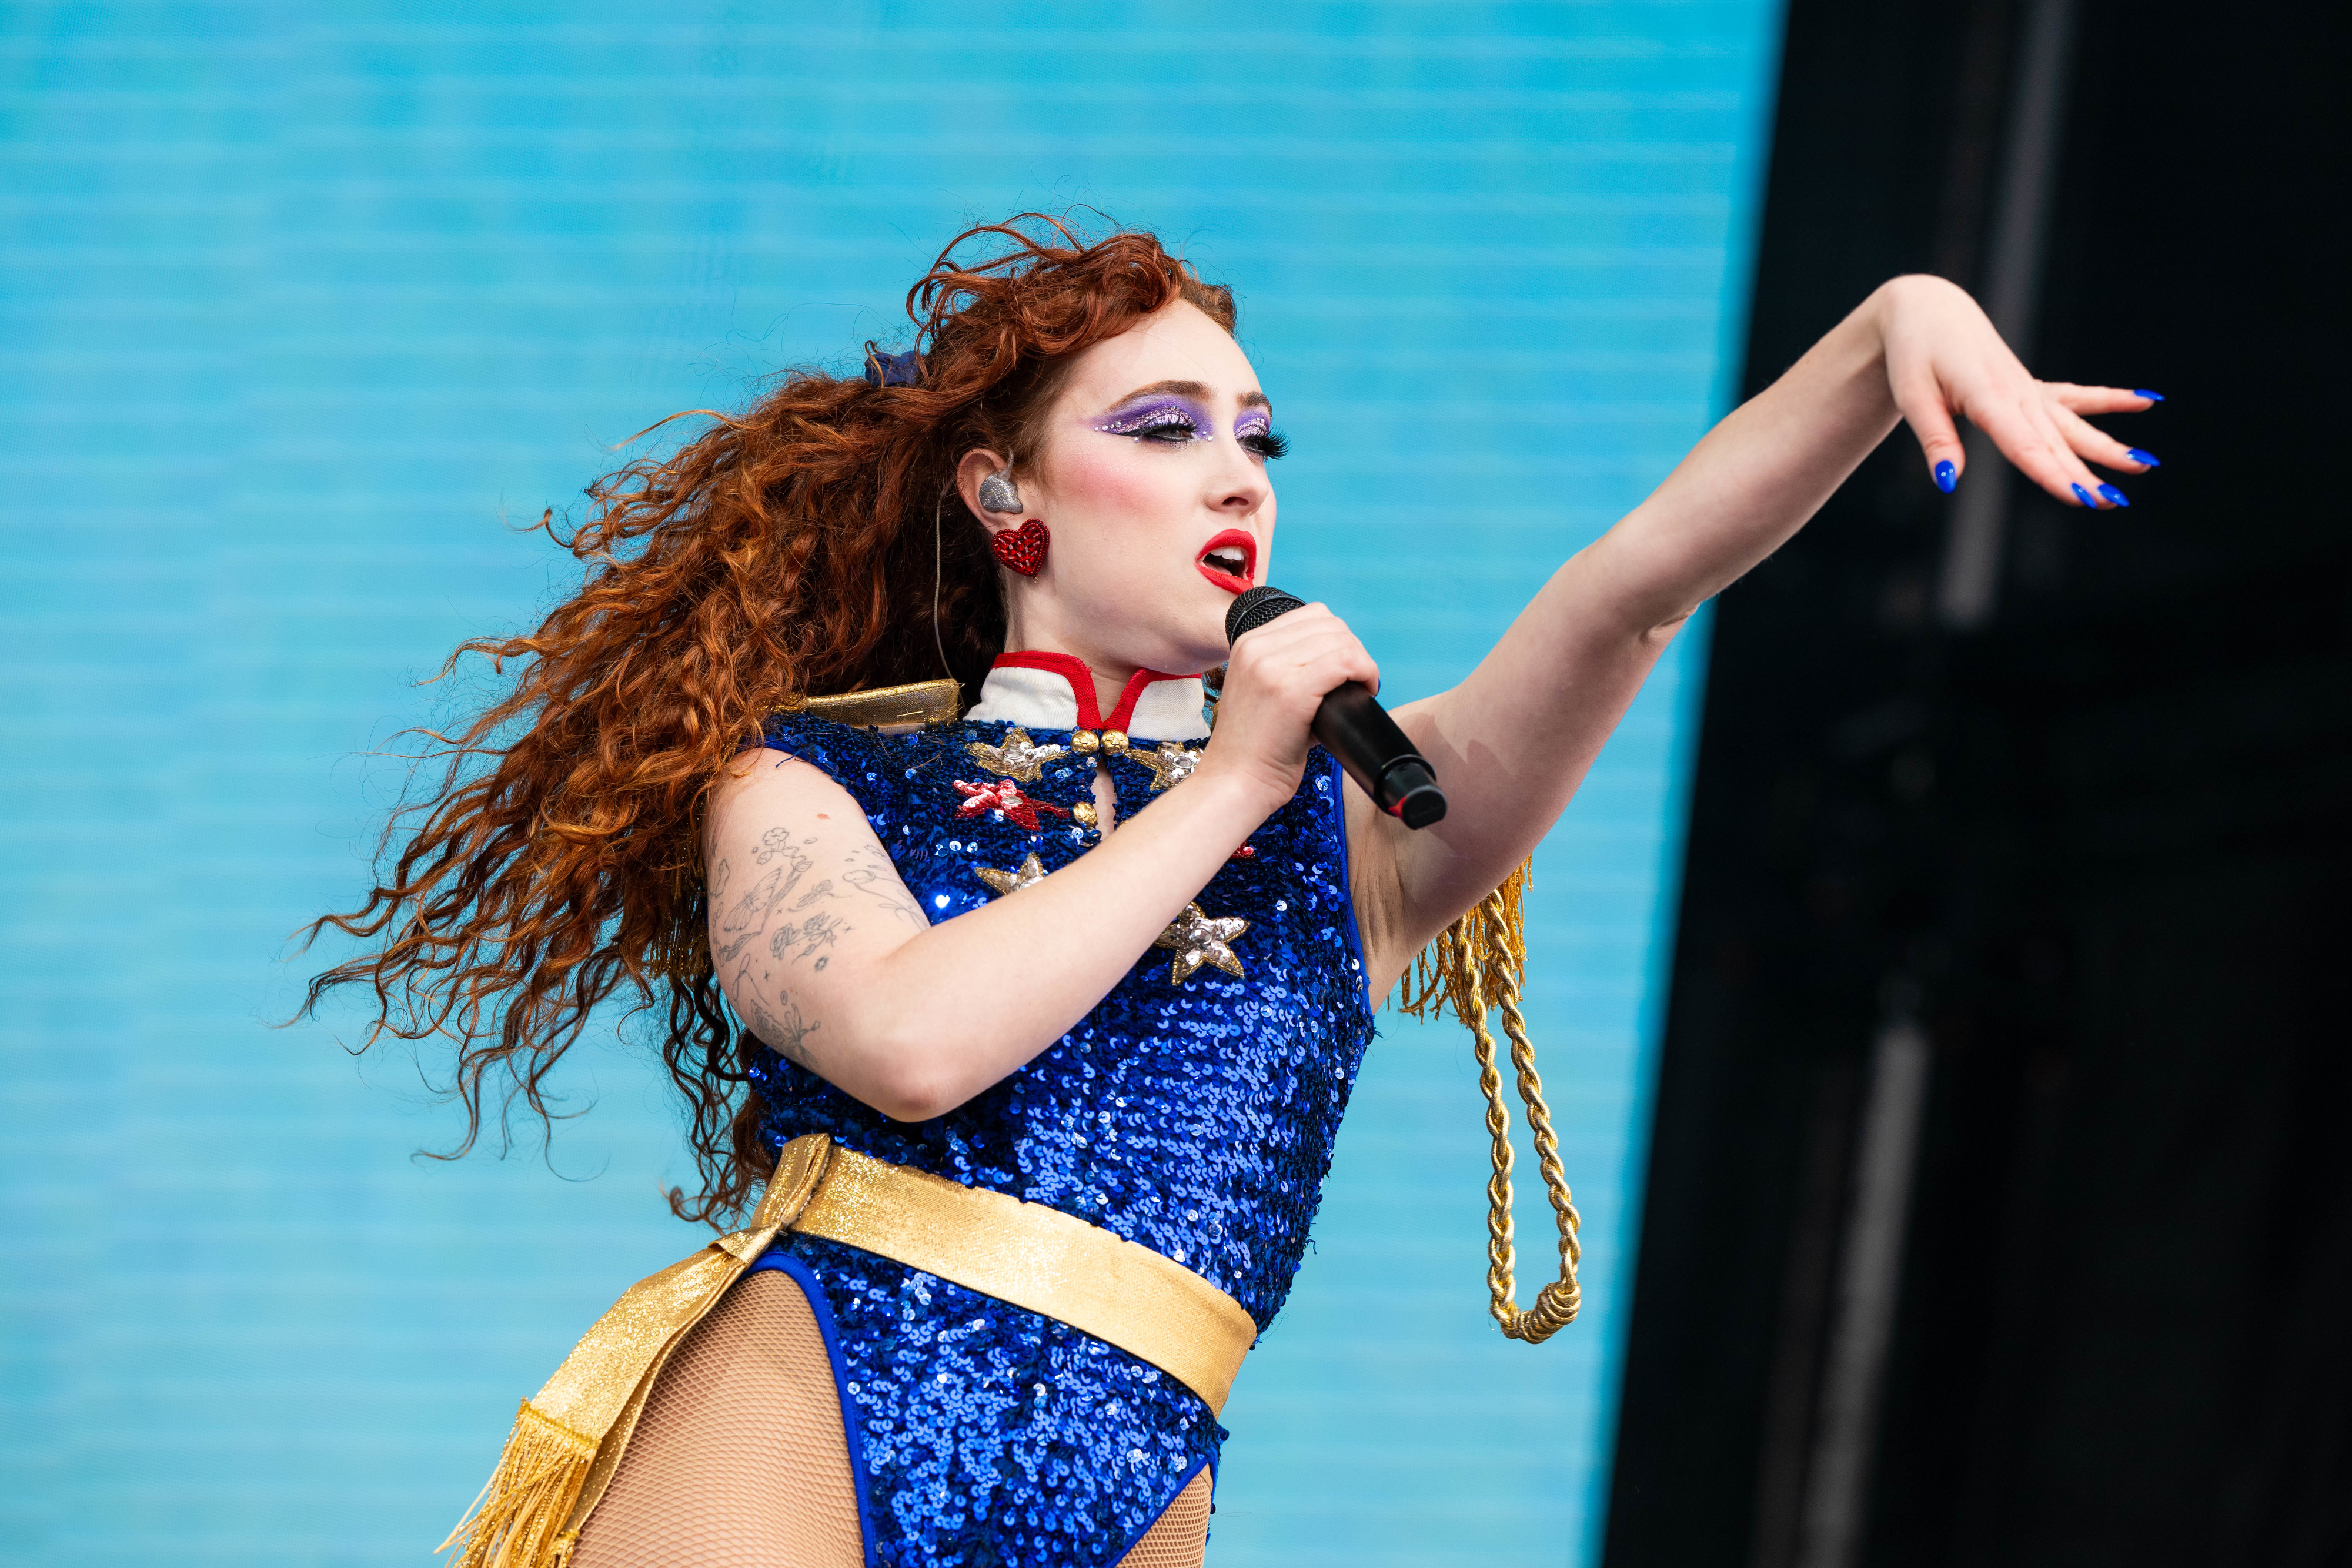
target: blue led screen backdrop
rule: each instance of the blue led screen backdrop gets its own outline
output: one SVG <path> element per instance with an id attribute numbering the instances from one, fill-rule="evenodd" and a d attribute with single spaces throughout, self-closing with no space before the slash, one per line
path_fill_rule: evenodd
<path id="1" fill-rule="evenodd" d="M 400 1055 L 345 1056 L 350 1014 L 279 1030 L 309 967 L 286 956 L 289 931 L 356 894 L 381 815 L 403 787 L 397 733 L 482 690 L 416 687 L 460 636 L 527 625 L 568 583 L 568 559 L 517 526 L 573 503 L 634 432 L 679 408 L 739 405 L 783 366 L 853 367 L 864 339 L 904 344 L 903 291 L 966 220 L 1084 204 L 1164 235 L 1240 296 L 1241 330 L 1286 432 L 1276 580 L 1348 614 L 1405 697 L 1456 680 L 1557 563 L 1639 499 L 1717 414 L 1734 375 L 1780 17 L 1769 2 L 1295 5 L 1226 24 L 1213 11 L 1066 6 L 201 4 L 9 6 L 0 46 L 0 392 L 15 438 L 0 609 L 0 1561 L 47 1565 L 418 1563 L 483 1479 L 514 1406 L 626 1283 L 699 1245 L 657 1195 L 687 1174 L 674 1111 L 641 1051 L 585 1049 L 562 1079 L 580 1118 L 507 1160 L 417 1161 L 457 1125 Z M 1238 1384 L 1210 1558 L 1216 1564 L 1592 1563 L 1597 1549 L 1703 624 L 1670 655 L 1535 866 L 1531 1017 L 1587 1230 L 1585 1319 L 1540 1349 L 1504 1343 L 1485 1314 L 1481 1112 L 1462 1031 L 1383 1018 L 1297 1293 Z M 1523 1301 L 1546 1274 L 1548 1211 L 1522 1155 Z"/>

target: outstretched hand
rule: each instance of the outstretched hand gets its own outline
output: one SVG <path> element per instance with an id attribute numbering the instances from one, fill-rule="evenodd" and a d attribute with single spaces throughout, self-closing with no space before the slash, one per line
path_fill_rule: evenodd
<path id="1" fill-rule="evenodd" d="M 1981 429 L 2021 471 L 2059 500 L 2100 509 L 2129 506 L 2122 491 L 2092 473 L 2089 462 L 2122 474 L 2141 475 L 2158 465 L 2156 457 L 2116 440 L 2088 423 L 2084 415 L 2142 412 L 2162 399 L 2152 392 L 2037 381 L 2001 339 L 1973 298 L 1940 278 L 1921 276 L 1898 278 L 1879 290 L 1880 325 L 1889 388 L 1899 411 L 1920 442 L 1936 484 L 1948 492 L 1955 488 L 1967 464 L 1955 414 Z"/>

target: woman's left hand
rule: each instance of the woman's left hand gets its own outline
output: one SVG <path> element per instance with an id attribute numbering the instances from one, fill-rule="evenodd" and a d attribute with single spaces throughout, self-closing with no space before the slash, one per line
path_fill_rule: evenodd
<path id="1" fill-rule="evenodd" d="M 1903 419 L 1922 442 L 1932 479 L 1949 492 L 1967 460 L 1955 422 L 1962 417 L 1981 429 L 2011 461 L 2057 498 L 2100 510 L 2129 504 L 2086 465 L 2137 476 L 2158 466 L 2154 459 L 2091 426 L 2084 416 L 2140 411 L 2161 400 L 2143 392 L 2042 382 L 2028 371 L 1969 294 L 1943 279 L 1914 275 L 1883 284 L 1769 387 L 1729 413 L 1637 508 L 1566 563 L 1460 686 L 1395 710 L 1399 723 L 1444 782 L 1452 805 L 1444 823 L 1412 833 L 1350 795 L 1350 869 L 1373 986 L 1386 987 L 1424 942 L 1510 873 L 1559 816 L 1661 652 L 1695 610 L 1784 545 Z"/>
<path id="2" fill-rule="evenodd" d="M 1972 298 L 1940 277 L 1912 276 L 1892 280 L 1878 291 L 1879 323 L 1888 384 L 1897 408 L 1922 444 L 1934 481 L 1948 493 L 1956 486 L 1967 461 L 1953 417 L 1959 414 L 1984 432 L 2019 469 L 2059 500 L 2096 508 L 2129 506 L 2122 492 L 2093 474 L 2085 460 L 2122 474 L 2140 475 L 2157 466 L 2156 460 L 2088 423 L 2084 415 L 2144 411 L 2162 399 L 2144 392 L 2037 381 L 2021 363 Z"/>

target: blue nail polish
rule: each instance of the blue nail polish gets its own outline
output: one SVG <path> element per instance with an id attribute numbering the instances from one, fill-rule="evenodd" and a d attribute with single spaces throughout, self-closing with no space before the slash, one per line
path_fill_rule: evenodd
<path id="1" fill-rule="evenodd" d="M 2134 391 L 2134 395 L 2153 402 L 2161 402 L 2166 401 L 2162 394 L 2142 389 Z"/>
<path id="2" fill-rule="evenodd" d="M 1933 477 L 1939 490 L 1948 495 L 1953 493 L 1956 488 L 1958 475 L 1955 464 L 1948 459 L 1936 464 L 1933 470 Z"/>
<path id="3" fill-rule="evenodd" d="M 2071 485 L 2073 492 L 2082 505 L 2087 508 L 2097 509 L 2097 504 L 2091 493 L 2079 484 Z"/>
<path id="4" fill-rule="evenodd" d="M 2161 466 L 2159 460 L 2152 455 L 2141 449 L 2133 448 L 2127 450 L 2127 457 L 2132 461 L 2151 469 Z"/>
<path id="5" fill-rule="evenodd" d="M 2097 487 L 2098 494 L 2114 507 L 2128 507 L 2130 504 L 2123 493 L 2113 485 L 2102 483 Z"/>

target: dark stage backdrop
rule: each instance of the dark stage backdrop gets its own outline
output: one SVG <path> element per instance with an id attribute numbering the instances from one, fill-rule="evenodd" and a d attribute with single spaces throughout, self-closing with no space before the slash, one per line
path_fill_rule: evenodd
<path id="1" fill-rule="evenodd" d="M 2352 542 L 2334 465 L 2345 329 L 2341 204 L 2347 179 L 2347 7 L 2260 1 L 2224 8 L 2161 0 L 1794 0 L 1746 379 L 1758 391 L 1878 280 L 1935 270 L 1977 288 L 2042 375 L 2154 388 L 2169 401 L 2114 428 L 2164 460 L 2121 511 L 2085 517 L 1979 466 L 1947 501 L 1900 434 L 1791 546 L 1722 598 L 1715 633 L 1607 1552 L 1612 1564 L 1842 1568 L 1853 1564 L 2352 1563 L 2352 1045 L 2347 1039 L 2346 873 L 2352 856 Z"/>

